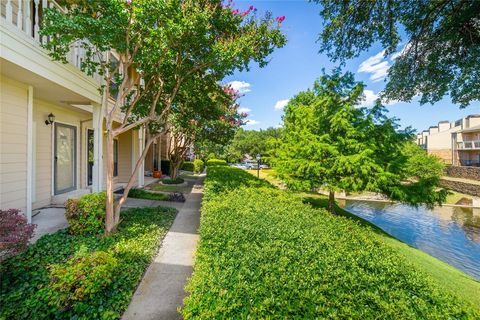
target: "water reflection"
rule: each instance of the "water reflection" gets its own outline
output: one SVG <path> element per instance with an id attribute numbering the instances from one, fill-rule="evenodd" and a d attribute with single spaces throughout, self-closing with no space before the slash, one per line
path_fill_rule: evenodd
<path id="1" fill-rule="evenodd" d="M 442 260 L 480 280 L 480 209 L 474 208 L 452 207 L 437 207 L 432 210 L 422 206 L 415 208 L 405 205 L 376 202 L 358 201 L 347 200 L 342 203 L 345 209 L 371 222 L 390 234 L 406 243 Z"/>

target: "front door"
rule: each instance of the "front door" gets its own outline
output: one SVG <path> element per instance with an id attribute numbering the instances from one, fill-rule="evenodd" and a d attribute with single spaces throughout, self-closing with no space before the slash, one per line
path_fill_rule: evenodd
<path id="1" fill-rule="evenodd" d="M 92 129 L 87 129 L 87 184 L 88 186 L 92 185 L 93 179 L 93 175 L 94 155 L 94 130 Z"/>
<path id="2" fill-rule="evenodd" d="M 59 123 L 55 123 L 54 136 L 54 193 L 55 195 L 67 192 L 76 189 L 76 127 Z"/>

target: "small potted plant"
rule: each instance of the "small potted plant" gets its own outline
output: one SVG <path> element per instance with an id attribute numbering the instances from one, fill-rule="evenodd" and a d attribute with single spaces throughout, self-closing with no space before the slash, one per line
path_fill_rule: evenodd
<path id="1" fill-rule="evenodd" d="M 153 173 L 153 178 L 159 178 L 157 179 L 161 178 L 162 174 L 162 172 L 158 170 L 154 170 Z"/>

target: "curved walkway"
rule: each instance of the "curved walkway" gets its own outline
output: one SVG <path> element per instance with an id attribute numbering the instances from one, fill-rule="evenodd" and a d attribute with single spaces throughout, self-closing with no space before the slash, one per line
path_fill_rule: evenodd
<path id="1" fill-rule="evenodd" d="M 185 295 L 184 288 L 193 270 L 194 254 L 198 238 L 198 229 L 200 218 L 200 209 L 203 193 L 202 188 L 204 177 L 202 174 L 196 181 L 191 193 L 186 196 L 186 201 L 179 210 L 172 226 L 163 241 L 159 252 L 145 274 L 133 297 L 131 303 L 121 319 L 182 319 L 177 309 L 182 305 Z"/>

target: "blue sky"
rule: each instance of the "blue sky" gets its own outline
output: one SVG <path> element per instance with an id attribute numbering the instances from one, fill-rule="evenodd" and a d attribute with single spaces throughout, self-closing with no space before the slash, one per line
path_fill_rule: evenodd
<path id="1" fill-rule="evenodd" d="M 294 0 L 286 1 L 279 0 L 275 1 L 235 1 L 235 6 L 245 11 L 252 4 L 261 14 L 267 11 L 271 11 L 274 17 L 285 15 L 286 19 L 282 24 L 282 29 L 286 34 L 288 41 L 286 46 L 275 51 L 270 57 L 271 61 L 264 69 L 253 64 L 249 72 L 238 72 L 226 78 L 224 82 L 231 82 L 240 89 L 245 91 L 245 95 L 240 99 L 241 107 L 249 110 L 249 122 L 244 128 L 249 129 L 262 129 L 280 124 L 283 110 L 274 108 L 281 106 L 290 98 L 300 91 L 308 89 L 321 74 L 323 68 L 329 72 L 335 65 L 323 54 L 318 54 L 319 44 L 315 42 L 322 27 L 322 21 L 319 15 L 319 5 L 301 0 Z M 409 103 L 397 103 L 388 105 L 389 115 L 399 117 L 402 127 L 411 126 L 420 131 L 438 123 L 442 120 L 454 121 L 464 116 L 475 113 L 480 113 L 480 106 L 478 102 L 463 110 L 453 105 L 447 97 L 434 105 L 421 105 L 416 101 Z M 367 104 L 373 101 L 376 95 L 383 89 L 385 84 L 383 76 L 391 63 L 389 58 L 383 59 L 380 46 L 374 46 L 368 52 L 364 52 L 357 58 L 348 61 L 344 69 L 355 73 L 357 81 L 363 81 L 366 85 Z"/>

